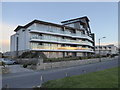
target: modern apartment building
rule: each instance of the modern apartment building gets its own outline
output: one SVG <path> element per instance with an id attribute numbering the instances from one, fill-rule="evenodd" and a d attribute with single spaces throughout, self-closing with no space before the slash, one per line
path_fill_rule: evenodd
<path id="1" fill-rule="evenodd" d="M 2 57 L 2 53 L 0 51 L 0 59 Z"/>
<path id="2" fill-rule="evenodd" d="M 114 44 L 109 44 L 111 45 L 105 45 L 98 47 L 100 46 L 95 46 L 95 54 L 99 54 L 99 50 L 100 50 L 100 54 L 103 55 L 105 55 L 110 54 L 110 55 L 114 54 L 118 54 L 118 49 L 115 45 L 114 47 Z"/>
<path id="3" fill-rule="evenodd" d="M 65 21 L 61 22 L 63 24 L 56 24 L 48 22 L 37 20 L 35 20 L 29 23 L 24 26 L 19 26 L 13 31 L 17 32 L 15 34 L 11 36 L 11 52 L 31 51 L 36 52 L 40 52 L 45 55 L 46 55 L 47 58 L 53 58 L 71 56 L 87 56 L 93 54 L 94 54 L 95 48 L 95 46 L 94 33 L 91 33 L 91 30 L 89 24 L 89 20 L 86 16 L 84 17 L 78 18 Z"/>

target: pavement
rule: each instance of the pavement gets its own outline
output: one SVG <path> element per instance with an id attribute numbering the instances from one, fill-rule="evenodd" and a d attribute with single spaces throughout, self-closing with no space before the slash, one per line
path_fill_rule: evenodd
<path id="1" fill-rule="evenodd" d="M 9 72 L 12 73 L 18 73 L 29 72 L 34 71 L 26 68 L 22 68 L 24 67 L 21 65 L 8 65 L 7 67 L 9 68 Z"/>
<path id="2" fill-rule="evenodd" d="M 23 72 L 16 73 L 4 74 L 2 77 L 2 87 L 5 87 L 6 85 L 10 88 L 32 88 L 33 86 L 37 86 L 44 82 L 49 81 L 47 80 L 52 80 L 60 78 L 63 78 L 67 76 L 65 75 L 70 76 L 84 74 L 86 73 L 98 71 L 111 68 L 119 66 L 118 65 L 118 60 L 119 62 L 118 58 L 114 58 L 113 60 L 107 61 L 96 63 L 91 64 L 83 65 L 76 66 L 63 68 L 59 68 L 44 70 L 35 71 Z"/>

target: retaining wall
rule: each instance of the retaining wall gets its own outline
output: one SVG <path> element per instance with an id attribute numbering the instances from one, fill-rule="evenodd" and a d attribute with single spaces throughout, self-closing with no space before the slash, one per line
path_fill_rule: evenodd
<path id="1" fill-rule="evenodd" d="M 100 62 L 100 59 L 98 58 L 93 59 L 80 60 L 66 61 L 55 62 L 49 63 L 42 63 L 42 62 L 38 64 L 36 68 L 37 70 L 46 69 L 55 68 L 62 67 L 66 67 L 78 65 L 82 65 L 87 64 Z M 101 61 L 106 61 L 111 60 L 114 58 L 101 58 Z"/>

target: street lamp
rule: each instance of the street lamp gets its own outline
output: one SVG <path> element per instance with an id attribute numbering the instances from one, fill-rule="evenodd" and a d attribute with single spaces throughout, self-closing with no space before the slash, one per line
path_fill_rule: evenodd
<path id="1" fill-rule="evenodd" d="M 105 37 L 101 37 L 103 38 L 99 38 L 99 60 L 101 63 L 101 57 L 100 46 L 100 40 L 104 38 L 107 38 Z"/>

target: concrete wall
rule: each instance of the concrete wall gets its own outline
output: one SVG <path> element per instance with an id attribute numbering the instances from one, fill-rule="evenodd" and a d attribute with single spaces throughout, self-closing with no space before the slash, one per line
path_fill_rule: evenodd
<path id="1" fill-rule="evenodd" d="M 10 51 L 13 52 L 11 51 L 16 51 L 16 34 L 15 34 L 11 36 L 10 39 Z"/>
<path id="2" fill-rule="evenodd" d="M 18 44 L 18 50 L 24 50 L 29 49 L 29 35 L 28 37 L 29 34 L 27 29 L 22 29 L 18 31 L 19 36 L 18 34 L 19 39 Z M 24 30 L 24 31 L 23 32 L 23 30 Z"/>
<path id="3" fill-rule="evenodd" d="M 39 60 L 39 63 L 41 59 L 42 60 L 41 58 L 40 60 L 36 58 L 22 58 L 20 59 L 16 59 L 17 62 L 21 64 L 37 64 L 38 62 Z"/>
<path id="4" fill-rule="evenodd" d="M 29 49 L 29 38 L 30 40 L 29 36 L 30 37 L 28 29 L 20 29 L 20 30 L 15 33 L 17 34 L 12 35 L 11 38 L 10 51 L 13 52 L 11 51 L 16 51 L 17 47 L 16 49 L 17 45 L 17 39 L 16 39 L 18 36 L 18 51 L 22 50 L 26 50 Z"/>
<path id="5" fill-rule="evenodd" d="M 65 67 L 78 65 L 82 65 L 91 63 L 95 63 L 99 62 L 99 58 L 95 59 L 94 59 L 80 60 L 66 61 L 57 62 L 49 63 L 42 63 L 42 62 L 38 64 L 36 68 L 37 70 L 44 69 L 56 68 L 61 67 Z M 112 58 L 102 58 L 101 61 L 113 60 L 112 59 Z"/>

